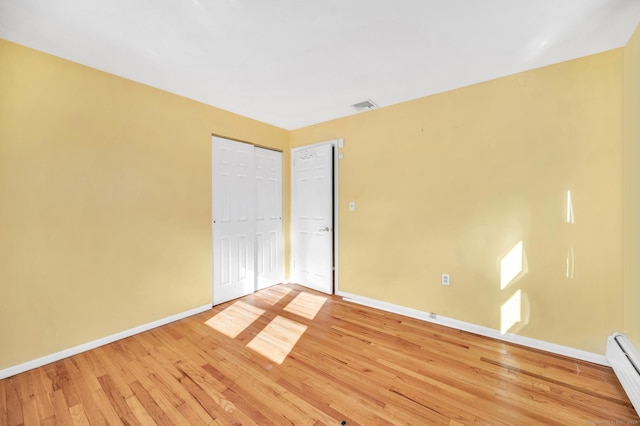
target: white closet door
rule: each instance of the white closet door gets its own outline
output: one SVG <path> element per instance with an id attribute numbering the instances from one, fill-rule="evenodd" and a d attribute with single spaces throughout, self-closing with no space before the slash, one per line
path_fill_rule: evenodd
<path id="1" fill-rule="evenodd" d="M 262 289 L 275 284 L 281 283 L 283 279 L 282 237 L 282 153 L 276 151 L 255 147 L 256 187 L 257 196 L 256 201 L 256 270 L 257 278 L 256 289 Z"/>
<path id="2" fill-rule="evenodd" d="M 254 257 L 255 221 L 255 201 L 256 197 L 255 182 L 254 146 L 221 138 L 213 137 L 212 145 L 213 231 L 213 304 L 217 304 L 253 293 L 255 288 L 255 261 Z"/>

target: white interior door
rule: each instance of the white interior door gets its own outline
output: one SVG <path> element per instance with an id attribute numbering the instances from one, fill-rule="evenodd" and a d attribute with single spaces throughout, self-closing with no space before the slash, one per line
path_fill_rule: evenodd
<path id="1" fill-rule="evenodd" d="M 292 152 L 292 238 L 293 278 L 296 283 L 330 294 L 333 292 L 333 147 L 331 143 L 295 149 Z"/>
<path id="2" fill-rule="evenodd" d="M 255 147 L 255 176 L 257 197 L 256 202 L 256 236 L 255 240 L 256 250 L 256 289 L 262 289 L 283 281 L 282 234 L 282 153 L 276 151 Z"/>
<path id="3" fill-rule="evenodd" d="M 213 227 L 213 303 L 217 304 L 243 296 L 254 292 L 255 286 L 254 240 L 255 236 L 255 180 L 254 149 L 252 145 L 233 141 L 213 136 L 212 149 Z"/>

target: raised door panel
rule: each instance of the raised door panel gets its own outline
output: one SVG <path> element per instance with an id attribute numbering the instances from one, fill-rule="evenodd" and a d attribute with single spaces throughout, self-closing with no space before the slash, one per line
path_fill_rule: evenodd
<path id="1" fill-rule="evenodd" d="M 292 159 L 293 163 L 292 174 L 293 188 L 292 211 L 292 237 L 293 271 L 294 281 L 300 284 L 329 294 L 333 293 L 333 148 L 331 143 L 293 150 Z"/>
<path id="2" fill-rule="evenodd" d="M 261 289 L 283 281 L 282 235 L 282 153 L 262 148 L 255 148 L 256 166 L 256 187 L 257 191 L 256 218 L 256 256 L 257 288 Z"/>
<path id="3" fill-rule="evenodd" d="M 255 185 L 254 146 L 221 138 L 214 137 L 212 153 L 213 219 L 213 295 L 214 305 L 252 293 L 255 288 L 254 254 L 255 226 Z"/>

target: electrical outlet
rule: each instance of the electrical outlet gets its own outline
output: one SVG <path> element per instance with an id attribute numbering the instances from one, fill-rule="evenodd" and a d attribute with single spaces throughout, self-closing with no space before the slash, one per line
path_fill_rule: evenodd
<path id="1" fill-rule="evenodd" d="M 450 284 L 450 275 L 448 274 L 444 274 L 443 272 L 441 279 L 441 284 L 447 286 L 451 285 Z"/>

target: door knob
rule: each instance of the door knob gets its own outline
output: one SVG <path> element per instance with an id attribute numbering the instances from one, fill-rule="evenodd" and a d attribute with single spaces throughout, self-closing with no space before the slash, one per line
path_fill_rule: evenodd
<path id="1" fill-rule="evenodd" d="M 329 232 L 330 230 L 331 229 L 327 226 L 324 227 L 319 229 L 318 232 Z"/>

